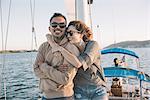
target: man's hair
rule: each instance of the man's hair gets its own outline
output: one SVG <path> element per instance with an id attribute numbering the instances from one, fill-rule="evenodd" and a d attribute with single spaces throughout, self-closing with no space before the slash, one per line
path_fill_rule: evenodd
<path id="1" fill-rule="evenodd" d="M 65 19 L 65 20 L 67 24 L 67 20 L 65 16 L 60 13 L 54 13 L 52 17 L 50 19 L 50 24 L 52 20 L 54 17 L 61 17 Z"/>

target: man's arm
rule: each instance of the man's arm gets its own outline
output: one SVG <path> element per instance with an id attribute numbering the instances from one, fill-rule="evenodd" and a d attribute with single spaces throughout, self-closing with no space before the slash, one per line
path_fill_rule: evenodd
<path id="1" fill-rule="evenodd" d="M 49 77 L 45 77 L 47 76 L 41 71 L 39 67 L 39 63 L 44 62 L 44 56 L 42 50 L 45 51 L 43 50 L 44 44 L 42 44 L 38 50 L 38 51 L 35 62 L 34 62 L 33 66 L 33 70 L 36 76 L 36 77 L 41 78 L 47 78 Z"/>
<path id="2" fill-rule="evenodd" d="M 44 57 L 46 51 L 43 50 L 47 49 L 45 45 L 46 45 L 48 44 L 44 44 L 39 48 L 38 52 L 34 66 L 34 72 L 37 77 L 42 78 L 47 78 L 54 81 L 55 82 L 59 84 L 63 84 L 61 85 L 67 84 L 71 79 L 72 81 L 75 76 L 77 69 L 74 67 L 70 67 L 69 65 L 69 70 L 65 72 L 62 72 L 58 70 L 52 66 L 48 65 L 45 61 L 45 57 L 44 59 L 45 55 Z M 51 53 L 47 53 L 46 55 L 48 56 L 48 54 L 50 55 Z"/>
<path id="3" fill-rule="evenodd" d="M 77 70 L 75 67 L 70 67 L 69 65 L 69 70 L 65 71 L 67 72 L 62 72 L 54 68 L 46 63 L 42 63 L 40 66 L 40 70 L 50 79 L 56 82 L 57 83 L 64 85 L 68 83 L 69 81 L 73 80 L 74 76 L 75 77 Z"/>

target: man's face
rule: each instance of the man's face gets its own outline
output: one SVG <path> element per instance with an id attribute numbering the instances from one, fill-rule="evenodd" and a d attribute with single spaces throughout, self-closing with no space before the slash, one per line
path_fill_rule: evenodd
<path id="1" fill-rule="evenodd" d="M 66 22 L 64 18 L 62 17 L 54 17 L 51 21 L 49 29 L 53 36 L 57 38 L 62 38 L 60 37 L 64 36 L 66 27 Z"/>

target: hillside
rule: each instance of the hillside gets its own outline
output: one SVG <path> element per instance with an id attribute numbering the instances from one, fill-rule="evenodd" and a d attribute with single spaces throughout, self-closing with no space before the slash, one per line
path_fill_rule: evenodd
<path id="1" fill-rule="evenodd" d="M 150 48 L 150 40 L 145 40 L 147 41 L 127 41 L 121 42 L 114 44 L 112 44 L 104 48 L 118 47 L 127 48 Z"/>

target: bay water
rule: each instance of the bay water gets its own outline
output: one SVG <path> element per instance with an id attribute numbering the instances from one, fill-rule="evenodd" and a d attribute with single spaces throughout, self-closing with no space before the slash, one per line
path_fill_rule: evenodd
<path id="1" fill-rule="evenodd" d="M 35 52 L 27 52 L 23 53 L 11 53 L 3 55 L 4 54 L 0 54 L 0 100 L 4 100 L 5 94 L 5 92 L 6 90 L 6 94 L 7 100 L 37 100 L 38 96 L 39 98 L 40 91 L 38 88 L 38 82 L 39 82 L 38 78 L 36 78 L 33 72 L 33 67 L 32 67 L 37 53 Z M 140 59 L 140 67 L 143 71 L 149 75 L 150 75 L 150 48 L 129 48 L 129 49 L 134 51 L 139 55 Z M 105 61 L 102 57 L 103 62 L 105 62 L 109 61 L 109 58 L 105 59 Z M 6 85 L 6 89 L 5 91 L 4 92 L 4 88 Z M 3 57 L 5 57 L 5 61 L 4 62 Z"/>

